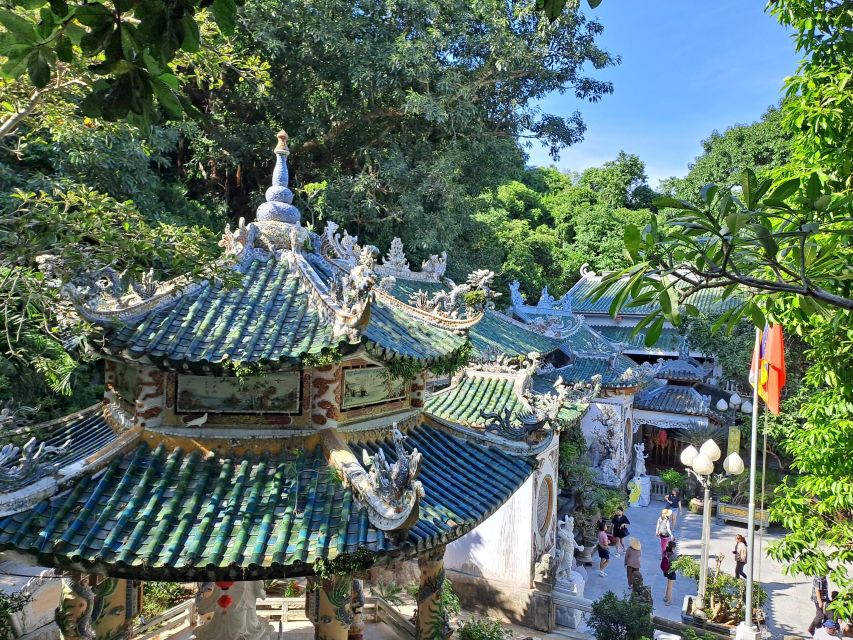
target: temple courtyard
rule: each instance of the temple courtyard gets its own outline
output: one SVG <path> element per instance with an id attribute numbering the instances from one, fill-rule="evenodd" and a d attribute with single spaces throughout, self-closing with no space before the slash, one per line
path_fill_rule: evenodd
<path id="1" fill-rule="evenodd" d="M 778 526 L 762 532 L 756 531 L 756 543 L 763 551 L 760 565 L 755 568 L 755 580 L 768 592 L 768 601 L 765 607 L 769 630 L 774 638 L 783 638 L 787 633 L 805 637 L 806 628 L 813 614 L 813 606 L 810 600 L 810 581 L 801 576 L 788 576 L 783 573 L 783 565 L 767 556 L 766 549 L 770 542 L 782 538 L 783 532 Z M 662 597 L 667 583 L 660 570 L 660 549 L 658 538 L 654 535 L 656 520 L 664 503 L 653 501 L 647 508 L 630 508 L 626 514 L 631 521 L 631 535 L 640 539 L 642 546 L 641 570 L 646 584 L 651 587 L 654 604 L 654 615 L 680 621 L 680 606 L 686 596 L 696 593 L 696 583 L 679 575 L 674 587 L 672 606 L 664 605 Z M 624 556 L 617 558 L 611 546 L 611 560 L 604 579 L 598 576 L 598 556 L 593 556 L 594 566 L 588 569 L 584 596 L 595 601 L 607 591 L 613 591 L 620 595 L 628 590 L 623 562 Z M 735 535 L 739 533 L 746 535 L 746 525 L 732 523 L 722 524 L 714 518 L 711 524 L 711 539 L 709 549 L 709 562 L 713 567 L 716 554 L 723 554 L 723 572 L 734 573 L 734 562 L 732 557 Z M 685 509 L 679 517 L 675 531 L 678 553 L 698 558 L 701 553 L 701 514 L 691 513 Z"/>

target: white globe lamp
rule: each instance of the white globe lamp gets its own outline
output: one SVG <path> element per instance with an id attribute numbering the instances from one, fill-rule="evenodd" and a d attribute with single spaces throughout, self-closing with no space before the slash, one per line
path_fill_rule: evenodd
<path id="1" fill-rule="evenodd" d="M 739 406 L 742 402 L 742 399 L 737 392 L 734 392 L 730 397 L 730 404 L 735 407 Z"/>
<path id="2" fill-rule="evenodd" d="M 729 405 L 728 404 L 725 399 L 722 398 L 718 400 L 716 404 L 716 408 L 720 411 L 725 411 L 727 410 Z"/>
<path id="3" fill-rule="evenodd" d="M 712 463 L 720 459 L 721 455 L 721 451 L 717 444 L 712 440 L 708 439 L 701 447 L 699 451 L 702 455 L 706 456 Z"/>
<path id="4" fill-rule="evenodd" d="M 692 445 L 690 445 L 681 452 L 680 457 L 681 462 L 687 467 L 691 466 L 694 460 L 699 453 L 699 451 Z"/>
<path id="5" fill-rule="evenodd" d="M 753 405 L 751 401 L 747 400 L 746 399 L 741 406 L 741 411 L 746 414 L 750 414 L 751 413 L 753 409 Z"/>
<path id="6" fill-rule="evenodd" d="M 735 452 L 726 457 L 723 463 L 723 467 L 726 472 L 731 475 L 740 475 L 744 470 L 745 466 L 743 461 L 739 454 Z"/>
<path id="7" fill-rule="evenodd" d="M 695 472 L 701 476 L 708 476 L 712 474 L 714 466 L 712 460 L 704 453 L 700 452 L 694 459 L 691 466 Z"/>

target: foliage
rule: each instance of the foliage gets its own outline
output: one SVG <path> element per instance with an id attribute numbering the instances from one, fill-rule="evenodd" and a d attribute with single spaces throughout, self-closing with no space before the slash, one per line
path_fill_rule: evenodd
<path id="1" fill-rule="evenodd" d="M 162 613 L 179 602 L 184 595 L 184 591 L 183 587 L 180 583 L 168 582 L 145 582 L 143 588 L 143 606 L 142 615 L 149 618 L 154 617 Z"/>
<path id="2" fill-rule="evenodd" d="M 316 368 L 325 366 L 339 362 L 343 359 L 343 355 L 341 351 L 338 347 L 332 347 L 315 354 L 307 353 L 301 355 L 300 363 L 303 368 Z"/>
<path id="3" fill-rule="evenodd" d="M 593 491 L 596 487 L 594 472 L 590 469 L 588 461 L 586 440 L 583 434 L 579 423 L 574 423 L 560 432 L 559 458 L 559 481 L 561 489 L 574 496 L 577 500 L 583 495 Z"/>
<path id="4" fill-rule="evenodd" d="M 6 58 L 1 72 L 7 80 L 19 80 L 25 75 L 37 91 L 49 90 L 52 79 L 62 81 L 68 69 L 87 68 L 89 77 L 83 83 L 85 96 L 81 106 L 86 115 L 114 120 L 129 118 L 144 126 L 159 119 L 154 100 L 171 116 L 176 117 L 192 105 L 182 93 L 174 62 L 180 50 L 190 53 L 198 52 L 202 45 L 200 25 L 195 16 L 205 4 L 200 2 L 171 3 L 160 0 L 138 3 L 111 2 L 104 4 L 70 1 L 27 0 L 17 3 L 14 9 L 0 9 L 0 23 L 5 29 L 0 40 L 0 55 Z M 210 5 L 218 27 L 227 35 L 234 31 L 237 7 L 234 0 L 216 0 Z"/>
<path id="5" fill-rule="evenodd" d="M 596 640 L 640 640 L 644 637 L 652 637 L 654 632 L 651 619 L 652 607 L 647 603 L 639 600 L 632 594 L 621 599 L 613 591 L 608 591 L 598 600 L 593 603 L 592 610 L 588 620 L 588 626 L 593 630 Z"/>
<path id="6" fill-rule="evenodd" d="M 624 505 L 627 497 L 624 491 L 607 487 L 599 486 L 594 490 L 594 505 L 600 512 L 602 517 L 609 519 L 614 516 L 617 508 L 622 507 L 624 510 Z"/>
<path id="7" fill-rule="evenodd" d="M 745 581 L 726 573 L 721 570 L 724 555 L 720 554 L 716 558 L 715 565 L 708 570 L 706 590 L 706 611 L 711 622 L 734 625 L 743 620 L 743 611 L 745 599 Z M 672 562 L 672 569 L 689 579 L 698 580 L 700 572 L 700 563 L 688 556 L 681 556 Z M 767 593 L 760 584 L 754 582 L 753 606 L 760 609 L 767 601 Z"/>
<path id="8" fill-rule="evenodd" d="M 16 593 L 8 594 L 4 592 L 0 592 L 0 638 L 10 638 L 14 637 L 10 619 L 12 615 L 23 610 L 32 598 L 28 593 Z"/>
<path id="9" fill-rule="evenodd" d="M 597 528 L 596 524 L 601 516 L 600 510 L 596 507 L 588 508 L 576 508 L 572 514 L 575 520 L 575 527 L 579 535 L 581 543 L 584 545 L 594 544 L 597 537 Z"/>
<path id="10" fill-rule="evenodd" d="M 748 501 L 749 489 L 749 472 L 736 476 L 724 476 L 715 486 L 718 493 L 729 496 L 729 502 L 736 504 L 744 504 Z M 755 472 L 756 484 L 756 505 L 768 504 L 772 498 L 775 487 L 781 480 L 779 474 L 771 470 L 764 474 L 760 469 Z M 766 487 L 762 495 L 762 486 Z"/>
<path id="11" fill-rule="evenodd" d="M 683 490 L 686 480 L 686 475 L 679 472 L 675 469 L 667 469 L 658 473 L 661 480 L 668 488 L 673 489 Z"/>
<path id="12" fill-rule="evenodd" d="M 760 177 L 765 177 L 786 164 L 790 156 L 791 132 L 782 125 L 782 110 L 772 106 L 762 117 L 760 121 L 747 125 L 739 124 L 728 128 L 723 132 L 713 131 L 709 137 L 701 142 L 703 152 L 690 166 L 685 178 L 670 178 L 662 183 L 661 193 L 699 203 L 701 190 L 705 184 L 717 184 L 726 189 L 737 185 L 741 173 L 747 168 L 751 169 Z"/>
<path id="13" fill-rule="evenodd" d="M 853 71 L 853 39 L 849 38 L 853 20 L 848 3 L 843 0 L 820 2 L 813 0 L 772 0 L 768 5 L 769 10 L 784 25 L 793 29 L 797 48 L 804 56 L 796 74 L 786 79 L 786 99 L 782 107 L 784 123 L 789 130 L 794 132 L 792 170 L 809 172 L 816 167 L 825 172 L 839 189 L 850 189 L 853 185 L 853 129 L 849 126 L 853 119 L 853 95 L 849 85 Z"/>
<path id="14" fill-rule="evenodd" d="M 459 640 L 511 640 L 513 637 L 512 630 L 504 626 L 499 621 L 482 618 L 467 620 L 460 624 L 456 632 Z"/>
<path id="15" fill-rule="evenodd" d="M 452 582 L 446 576 L 442 584 L 442 591 L 440 601 L 440 608 L 447 616 L 452 617 L 458 616 L 461 610 L 461 603 L 453 588 Z"/>
<path id="16" fill-rule="evenodd" d="M 331 559 L 316 557 L 313 566 L 314 572 L 317 577 L 322 580 L 326 580 L 330 579 L 334 576 L 348 576 L 365 571 L 375 564 L 376 557 L 376 553 L 364 548 L 360 548 L 351 553 L 343 553 Z"/>
<path id="17" fill-rule="evenodd" d="M 401 597 L 405 590 L 395 582 L 388 582 L 380 581 L 375 583 L 371 584 L 370 589 L 371 593 L 382 598 L 390 604 L 397 606 L 402 605 L 404 601 Z M 415 593 L 419 587 L 416 584 Z"/>
<path id="18" fill-rule="evenodd" d="M 463 345 L 463 346 L 434 363 L 429 367 L 429 371 L 437 376 L 451 376 L 466 366 L 473 356 L 474 351 L 473 346 L 468 340 Z"/>
<path id="19" fill-rule="evenodd" d="M 278 594 L 282 597 L 289 598 L 301 597 L 304 593 L 304 588 L 295 580 L 283 580 L 276 579 L 265 581 L 264 588 L 267 594 L 272 595 Z"/>

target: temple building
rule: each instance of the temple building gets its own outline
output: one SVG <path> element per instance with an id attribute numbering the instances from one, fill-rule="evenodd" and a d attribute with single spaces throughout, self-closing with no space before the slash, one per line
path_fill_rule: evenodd
<path id="1" fill-rule="evenodd" d="M 225 230 L 220 244 L 225 252 L 208 280 L 181 277 L 160 284 L 149 278 L 123 290 L 99 276 L 66 287 L 80 314 L 103 331 L 106 390 L 102 404 L 63 419 L 21 430 L 20 437 L 33 435 L 26 445 L 4 449 L 0 473 L 0 548 L 15 559 L 64 570 L 59 621 L 64 638 L 117 637 L 137 611 L 140 581 L 201 582 L 199 610 L 213 616 L 194 632 L 198 639 L 268 638 L 272 631 L 254 611 L 265 578 L 308 577 L 307 611 L 319 637 L 330 640 L 361 636 L 359 577 L 372 568 L 416 559 L 420 573 L 416 620 L 417 638 L 446 637 L 448 630 L 441 595 L 446 554 L 455 567 L 465 565 L 465 536 L 508 509 L 526 518 L 510 580 L 534 602 L 533 564 L 555 546 L 557 434 L 561 424 L 579 420 L 605 383 L 585 375 L 554 377 L 570 338 L 543 334 L 493 310 L 492 273 L 476 271 L 461 285 L 442 283 L 447 256 L 433 256 L 417 271 L 410 269 L 398 241 L 385 256 L 330 223 L 321 235 L 304 227 L 288 186 L 287 135 L 280 132 L 273 180 L 254 222 Z M 448 387 L 427 397 L 427 383 Z M 554 615 L 542 601 L 543 619 Z"/>

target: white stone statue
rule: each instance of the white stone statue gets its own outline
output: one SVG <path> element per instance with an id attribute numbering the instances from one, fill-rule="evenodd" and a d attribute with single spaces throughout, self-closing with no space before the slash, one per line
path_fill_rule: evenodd
<path id="1" fill-rule="evenodd" d="M 645 452 L 645 447 L 644 443 L 638 443 L 634 445 L 635 453 L 635 472 L 634 477 L 637 478 L 646 475 L 646 470 L 645 459 L 649 456 L 643 452 Z"/>
<path id="2" fill-rule="evenodd" d="M 572 584 L 572 573 L 574 566 L 574 556 L 575 550 L 583 551 L 584 547 L 577 544 L 574 534 L 574 517 L 567 515 L 557 523 L 557 561 L 556 580 L 557 584 L 563 583 L 568 584 Z"/>

